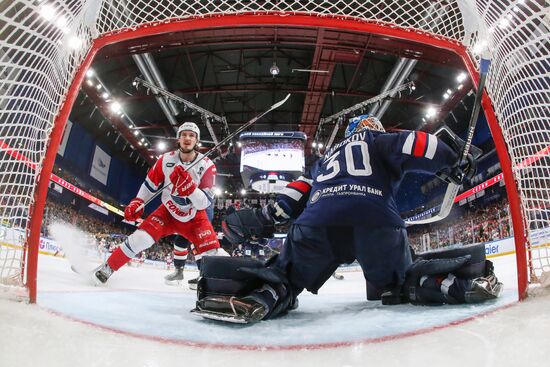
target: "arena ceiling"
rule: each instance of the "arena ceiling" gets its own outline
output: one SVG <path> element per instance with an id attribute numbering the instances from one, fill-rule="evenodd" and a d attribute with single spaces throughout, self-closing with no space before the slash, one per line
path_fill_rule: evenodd
<path id="1" fill-rule="evenodd" d="M 166 142 L 169 149 L 176 145 L 174 125 L 186 121 L 194 121 L 200 126 L 205 150 L 210 148 L 214 139 L 200 113 L 176 103 L 172 106 L 164 99 L 164 111 L 155 94 L 144 88 L 137 88 L 132 84 L 136 77 L 146 78 L 142 64 L 152 73 L 154 68 L 167 90 L 202 108 L 225 118 L 228 124 L 210 119 L 212 131 L 218 141 L 289 93 L 291 97 L 284 105 L 253 125 L 250 131 L 304 131 L 307 135 L 306 163 L 316 157 L 311 146 L 314 141 L 326 144 L 335 127 L 335 121 L 320 126 L 321 119 L 375 96 L 383 91 L 383 86 L 391 80 L 415 81 L 415 89 L 389 98 L 385 112 L 379 114 L 386 129 L 406 129 L 432 131 L 444 123 L 459 134 L 467 127 L 473 97 L 471 92 L 472 84 L 469 77 L 459 82 L 457 78 L 465 69 L 459 57 L 453 53 L 430 46 L 384 36 L 332 29 L 299 27 L 244 27 L 220 28 L 177 32 L 132 40 L 103 48 L 96 57 L 69 118 L 84 126 L 99 141 L 110 148 L 115 156 L 126 160 L 133 165 L 147 169 L 161 152 L 157 147 L 159 142 Z M 236 146 L 223 148 L 223 155 L 216 160 L 219 172 L 229 178 L 225 185 L 236 189 L 241 186 Z M 370 108 L 381 109 L 382 102 L 357 113 L 369 112 Z M 337 131 L 336 142 L 343 136 L 344 126 Z M 274 76 L 269 71 L 275 64 L 280 72 Z"/>

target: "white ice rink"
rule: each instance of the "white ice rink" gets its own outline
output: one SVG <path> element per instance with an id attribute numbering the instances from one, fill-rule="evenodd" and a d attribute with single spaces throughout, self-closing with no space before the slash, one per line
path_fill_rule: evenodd
<path id="1" fill-rule="evenodd" d="M 150 268 L 125 267 L 113 275 L 107 286 L 94 287 L 71 271 L 66 260 L 49 256 L 39 256 L 38 305 L 29 305 L 0 299 L 0 322 L 3 338 L 0 344 L 0 367 L 43 366 L 260 366 L 477 366 L 549 366 L 547 351 L 550 344 L 550 296 L 542 292 L 522 303 L 516 303 L 515 259 L 512 255 L 494 259 L 497 274 L 506 286 L 503 295 L 497 301 L 475 306 L 422 307 L 409 305 L 386 307 L 377 302 L 366 302 L 364 281 L 360 272 L 344 272 L 345 280 L 330 279 L 317 296 L 305 293 L 300 296 L 300 307 L 285 317 L 246 326 L 223 324 L 204 320 L 189 313 L 195 301 L 195 293 L 185 288 L 164 285 L 166 271 Z M 189 271 L 184 275 L 189 279 L 198 273 Z"/>

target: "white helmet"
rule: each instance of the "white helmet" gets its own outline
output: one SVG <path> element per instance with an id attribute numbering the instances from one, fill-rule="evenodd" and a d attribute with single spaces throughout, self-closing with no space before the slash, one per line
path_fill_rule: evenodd
<path id="1" fill-rule="evenodd" d="M 191 131 L 197 134 L 197 141 L 200 141 L 200 130 L 196 124 L 192 122 L 184 122 L 183 124 L 179 126 L 177 133 L 177 138 L 179 138 L 181 134 L 181 132 L 186 131 Z"/>

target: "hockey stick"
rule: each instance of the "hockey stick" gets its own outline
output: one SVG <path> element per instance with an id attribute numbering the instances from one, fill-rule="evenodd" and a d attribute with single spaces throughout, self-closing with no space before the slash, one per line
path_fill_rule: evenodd
<path id="1" fill-rule="evenodd" d="M 480 77 L 476 95 L 474 105 L 468 128 L 468 132 L 463 149 L 459 157 L 458 163 L 467 158 L 475 130 L 480 109 L 481 109 L 481 102 L 486 79 L 490 65 L 490 60 L 487 58 L 481 58 L 480 65 Z M 408 225 L 428 224 L 439 221 L 447 217 L 451 210 L 455 199 L 461 186 L 453 183 L 449 183 L 446 190 L 440 209 L 438 214 L 429 218 L 410 221 L 404 221 Z"/>
<path id="2" fill-rule="evenodd" d="M 237 135 L 252 125 L 260 119 L 272 111 L 278 108 L 282 105 L 289 99 L 291 94 L 289 92 L 285 98 L 274 104 L 268 109 L 250 120 L 235 131 L 229 135 L 205 153 L 204 153 L 202 157 L 194 162 L 185 169 L 189 170 L 205 158 L 211 155 L 215 151 L 232 139 Z M 171 181 L 159 190 L 150 198 L 136 209 L 136 212 L 138 212 L 144 208 L 148 204 L 152 201 L 164 190 L 172 185 Z"/>

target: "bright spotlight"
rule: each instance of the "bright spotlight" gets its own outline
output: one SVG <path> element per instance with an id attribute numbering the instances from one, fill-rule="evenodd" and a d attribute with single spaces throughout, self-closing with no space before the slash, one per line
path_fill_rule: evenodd
<path id="1" fill-rule="evenodd" d="M 117 113 L 121 112 L 122 106 L 117 102 L 115 101 L 110 104 L 110 108 L 112 112 Z M 106 97 L 104 95 L 108 93 L 104 93 L 103 95 L 105 99 Z"/>
<path id="2" fill-rule="evenodd" d="M 165 142 L 163 141 L 162 141 L 157 144 L 157 149 L 160 151 L 165 151 L 165 150 L 167 146 Z"/>
<path id="3" fill-rule="evenodd" d="M 241 189 L 240 193 L 242 194 L 240 195 L 244 195 L 242 196 L 246 195 L 246 190 L 245 189 Z"/>
<path id="4" fill-rule="evenodd" d="M 43 5 L 40 10 L 40 15 L 47 20 L 51 21 L 56 16 L 56 12 L 54 7 L 52 5 L 46 4 L 47 5 Z"/>
<path id="5" fill-rule="evenodd" d="M 73 36 L 69 38 L 68 43 L 69 47 L 74 50 L 80 49 L 82 47 L 83 43 L 83 42 L 80 38 L 76 36 Z"/>
<path id="6" fill-rule="evenodd" d="M 465 72 L 463 72 L 459 74 L 456 79 L 459 83 L 461 83 L 466 79 L 467 75 Z"/>

